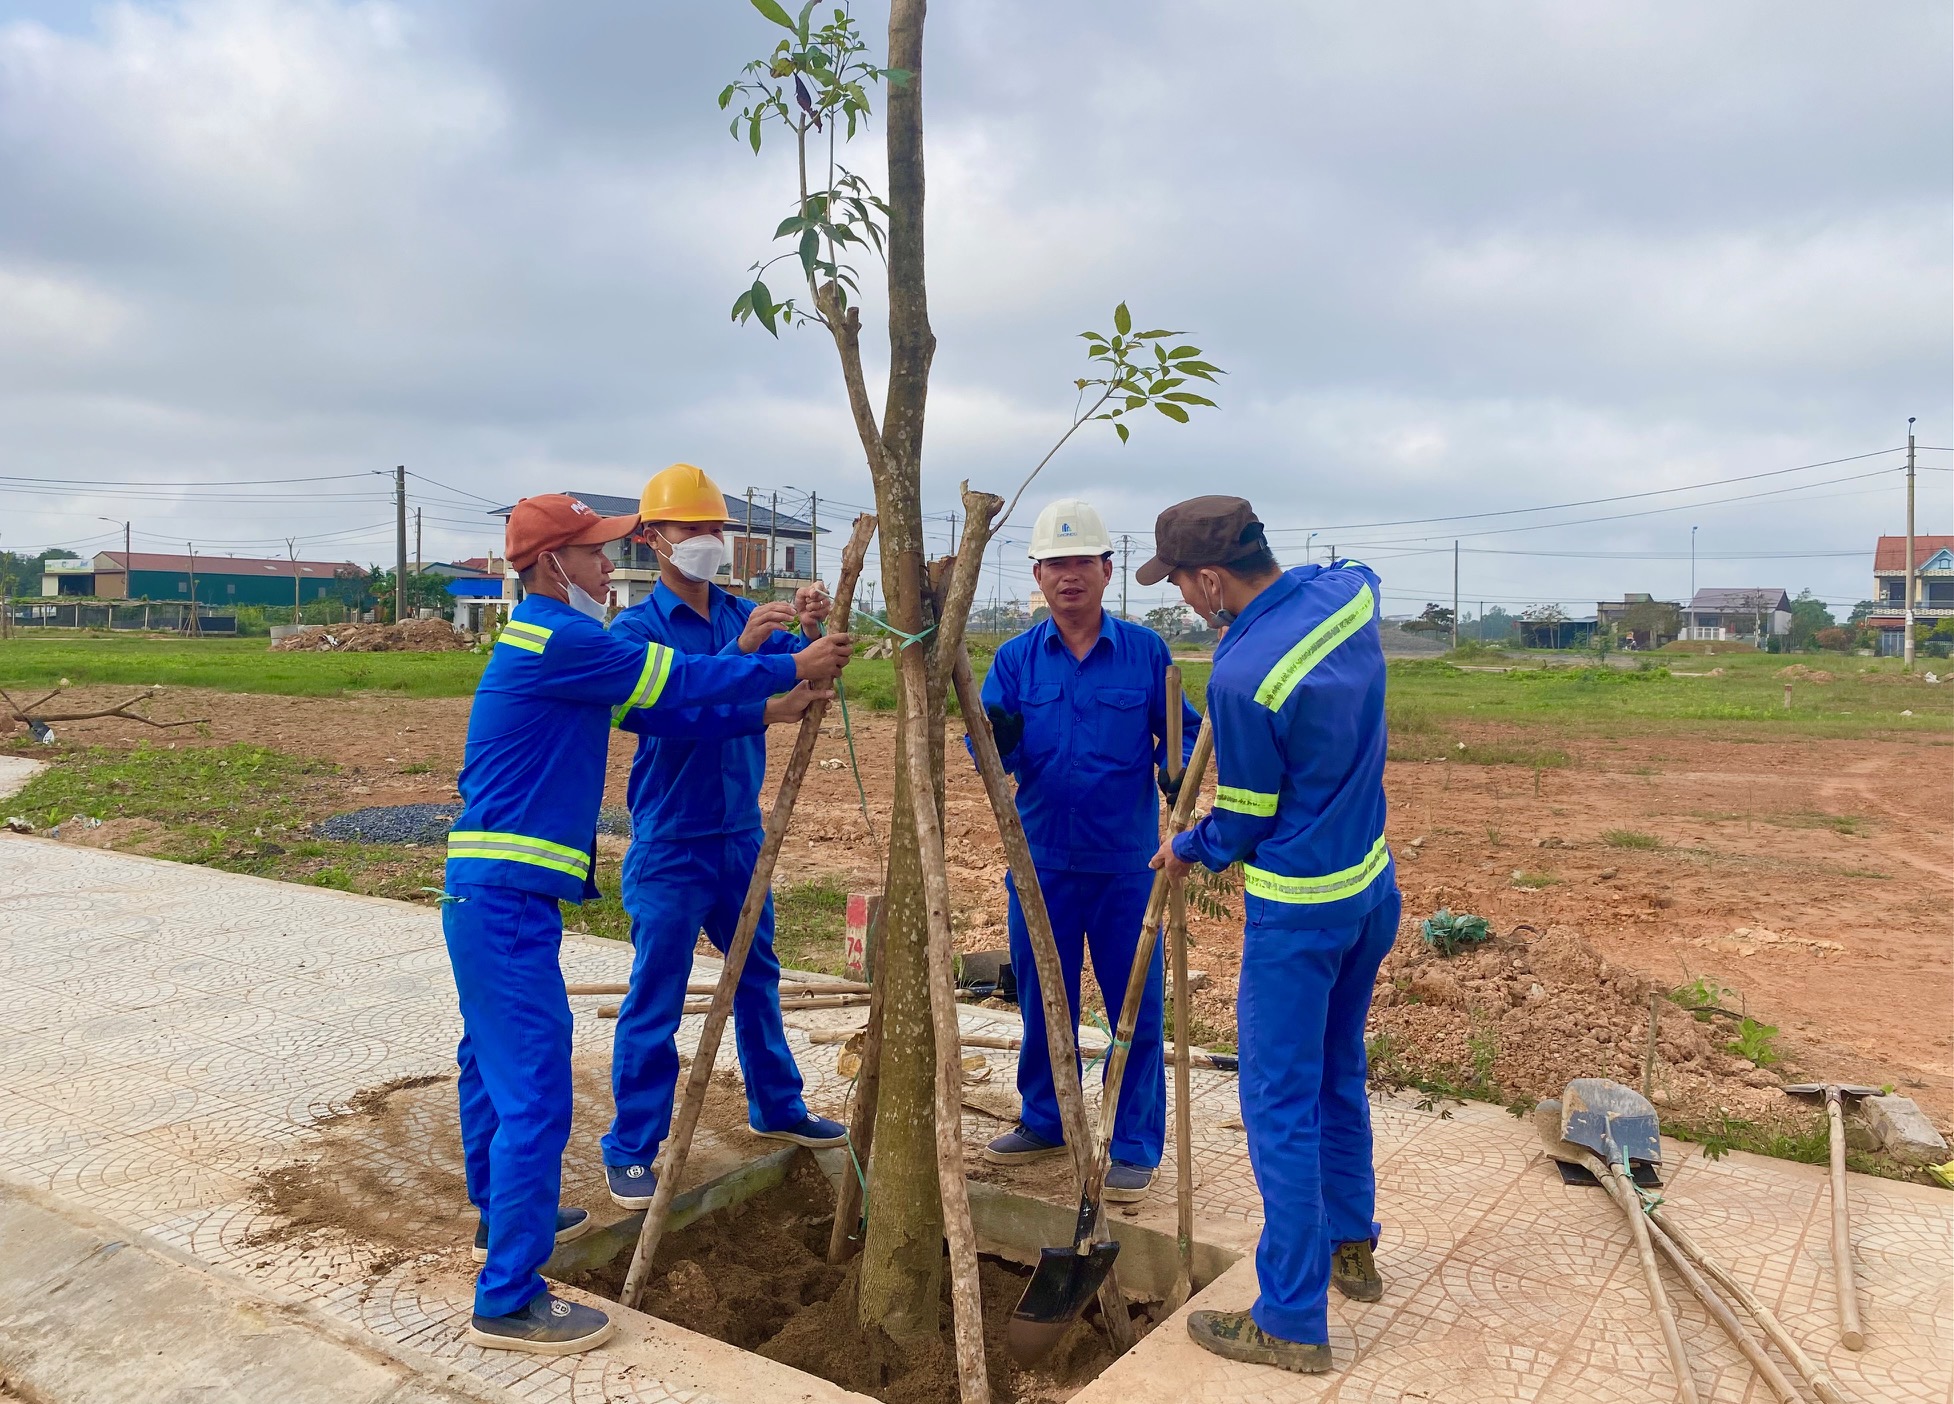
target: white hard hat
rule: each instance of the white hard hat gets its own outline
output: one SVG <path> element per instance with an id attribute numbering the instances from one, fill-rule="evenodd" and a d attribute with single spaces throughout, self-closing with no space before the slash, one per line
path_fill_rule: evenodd
<path id="1" fill-rule="evenodd" d="M 1090 504 L 1078 499 L 1060 499 L 1051 503 L 1041 511 L 1035 522 L 1028 554 L 1030 559 L 1039 561 L 1057 558 L 1108 555 L 1114 550 L 1113 544 L 1100 516 Z"/>

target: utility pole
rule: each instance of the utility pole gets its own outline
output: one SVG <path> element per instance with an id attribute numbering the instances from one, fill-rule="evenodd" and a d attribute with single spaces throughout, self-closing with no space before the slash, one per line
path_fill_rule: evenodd
<path id="1" fill-rule="evenodd" d="M 741 566 L 741 577 L 750 592 L 752 585 L 753 528 L 751 519 L 755 489 L 749 485 L 746 491 L 746 515 L 743 540 L 745 559 Z"/>
<path id="2" fill-rule="evenodd" d="M 810 580 L 819 581 L 818 556 L 818 493 L 810 491 Z"/>
<path id="3" fill-rule="evenodd" d="M 1484 601 L 1481 601 L 1476 624 L 1476 636 L 1479 643 L 1484 644 L 1484 626 L 1486 610 Z"/>
<path id="4" fill-rule="evenodd" d="M 294 585 L 294 618 L 293 622 L 295 626 L 301 623 L 301 589 L 300 576 L 297 564 L 295 538 L 286 538 L 288 554 L 292 564 L 292 574 Z"/>
<path id="5" fill-rule="evenodd" d="M 394 596 L 394 623 L 401 623 L 405 617 L 405 583 L 407 558 L 406 535 L 405 470 L 403 464 L 395 469 L 396 502 L 397 554 Z"/>
<path id="6" fill-rule="evenodd" d="M 1915 482 L 1915 447 L 1914 418 L 1909 416 L 1907 447 L 1907 485 L 1905 563 L 1903 579 L 1904 601 L 1903 667 L 1911 673 L 1915 660 Z"/>
<path id="7" fill-rule="evenodd" d="M 190 608 L 188 628 L 187 632 L 192 636 L 200 636 L 201 631 L 197 603 L 197 587 L 195 571 L 195 557 L 194 542 L 186 542 L 189 560 L 189 590 Z"/>
<path id="8" fill-rule="evenodd" d="M 415 527 L 414 574 L 422 573 L 424 566 L 424 558 L 422 550 L 422 509 L 416 508 L 414 513 Z"/>
<path id="9" fill-rule="evenodd" d="M 1454 548 L 1454 604 L 1452 626 L 1452 647 L 1455 651 L 1459 646 L 1459 542 L 1455 539 Z"/>
<path id="10" fill-rule="evenodd" d="M 1128 569 L 1131 541 L 1130 535 L 1123 534 L 1120 539 L 1121 549 L 1121 580 L 1120 617 L 1125 620 L 1128 616 Z"/>
<path id="11" fill-rule="evenodd" d="M 769 600 L 774 596 L 774 575 L 777 567 L 778 551 L 777 541 L 778 529 L 778 495 L 777 491 L 771 495 L 767 571 Z"/>
<path id="12" fill-rule="evenodd" d="M 1695 618 L 1694 599 L 1697 590 L 1696 579 L 1696 534 L 1699 528 L 1693 525 L 1691 529 L 1690 544 L 1690 558 L 1691 562 L 1690 579 L 1690 599 L 1688 607 L 1690 624 L 1689 637 L 1694 638 L 1694 622 Z"/>
<path id="13" fill-rule="evenodd" d="M 959 516 L 955 511 L 950 511 L 949 519 L 950 554 L 954 556 L 957 550 Z"/>

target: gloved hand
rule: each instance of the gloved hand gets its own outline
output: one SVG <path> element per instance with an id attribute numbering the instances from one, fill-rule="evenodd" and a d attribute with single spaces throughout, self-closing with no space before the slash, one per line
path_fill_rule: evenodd
<path id="1" fill-rule="evenodd" d="M 1001 706 L 989 705 L 985 710 L 1001 757 L 1009 756 L 1018 749 L 1022 742 L 1024 731 L 1024 719 L 1022 714 L 1006 712 Z"/>
<path id="2" fill-rule="evenodd" d="M 1161 794 L 1170 805 L 1176 802 L 1181 791 L 1185 776 L 1185 771 L 1172 777 L 1164 765 L 1157 769 L 1157 786 Z"/>

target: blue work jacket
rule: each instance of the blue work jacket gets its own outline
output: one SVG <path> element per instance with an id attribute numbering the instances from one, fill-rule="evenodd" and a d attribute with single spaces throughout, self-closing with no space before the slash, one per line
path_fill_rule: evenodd
<path id="1" fill-rule="evenodd" d="M 459 787 L 464 807 L 448 840 L 446 878 L 448 885 L 507 886 L 575 902 L 598 894 L 593 878 L 596 823 L 603 790 L 611 724 L 643 715 L 766 697 L 795 685 L 791 657 L 689 658 L 662 644 L 614 636 L 599 623 L 549 597 L 530 593 L 504 625 L 473 700 Z"/>
<path id="2" fill-rule="evenodd" d="M 627 787 L 634 841 L 707 837 L 753 829 L 763 825 L 758 802 L 766 770 L 764 694 L 728 704 L 633 711 L 621 725 L 640 736 Z M 740 657 L 738 639 L 756 604 L 710 586 L 709 614 L 704 618 L 661 581 L 646 600 L 620 613 L 610 624 L 612 635 L 638 644 L 657 643 L 684 653 Z M 807 645 L 798 634 L 775 630 L 752 657 L 791 655 Z"/>
<path id="3" fill-rule="evenodd" d="M 1213 811 L 1174 841 L 1176 855 L 1218 871 L 1241 860 L 1252 915 L 1257 903 L 1271 904 L 1259 915 L 1286 925 L 1326 928 L 1355 923 L 1394 887 L 1392 859 L 1385 841 L 1386 673 L 1378 627 L 1380 580 L 1367 566 L 1348 561 L 1291 569 L 1244 608 L 1217 648 L 1207 696 L 1215 740 L 1217 795 Z"/>
<path id="4" fill-rule="evenodd" d="M 1166 758 L 1165 670 L 1172 660 L 1167 645 L 1154 631 L 1102 613 L 1100 635 L 1083 660 L 1075 658 L 1050 618 L 999 647 L 982 687 L 983 704 L 1024 716 L 1024 735 L 1018 748 L 1001 759 L 1018 780 L 1017 803 L 1035 863 L 1042 869 L 1111 873 L 1143 870 L 1159 847 L 1159 804 L 1154 771 Z M 1201 717 L 1183 701 L 1183 762 L 1193 747 Z"/>

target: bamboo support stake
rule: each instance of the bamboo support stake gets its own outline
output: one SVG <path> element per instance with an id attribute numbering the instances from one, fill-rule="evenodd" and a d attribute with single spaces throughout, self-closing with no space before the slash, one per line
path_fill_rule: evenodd
<path id="1" fill-rule="evenodd" d="M 966 1048 L 1005 1051 L 1020 1051 L 1024 1040 L 1013 1036 L 978 1034 L 965 1031 L 960 1035 L 960 1045 Z M 1190 1049 L 1190 1066 L 1226 1072 L 1239 1071 L 1234 1058 L 1215 1055 L 1204 1050 Z M 808 1031 L 809 1042 L 816 1045 L 844 1044 L 867 1031 L 859 1029 L 820 1029 Z M 1080 1043 L 1081 1053 L 1097 1058 L 1106 1052 L 1106 1047 Z"/>
<path id="2" fill-rule="evenodd" d="M 1001 837 L 1035 961 L 1053 1080 L 1065 1141 L 1073 1160 L 1076 1189 L 1082 1193 L 1091 1171 L 1092 1130 L 1086 1112 L 1080 1076 L 1074 1019 L 1066 999 L 1067 985 L 1029 844 L 966 651 L 960 650 L 952 665 L 952 683 Z M 1100 1288 L 1099 1301 L 1117 1352 L 1124 1353 L 1136 1341 L 1115 1265 Z"/>
<path id="3" fill-rule="evenodd" d="M 849 1135 L 851 1165 L 837 1189 L 837 1199 L 827 1261 L 838 1266 L 851 1255 L 852 1233 L 861 1220 L 863 1205 L 863 1184 L 872 1150 L 876 1116 L 884 1022 L 885 983 L 880 977 L 882 930 L 880 903 L 870 923 L 868 961 L 872 991 L 850 1118 Z M 883 892 L 888 891 L 888 875 L 885 868 Z"/>
<path id="4" fill-rule="evenodd" d="M 1866 1347 L 1857 1303 L 1855 1273 L 1850 1236 L 1848 1187 L 1845 1159 L 1845 1133 L 1842 1111 L 1842 1095 L 1837 1087 L 1829 1085 L 1824 1089 L 1829 1128 L 1829 1166 L 1831 1209 L 1830 1249 L 1840 1322 L 1841 1343 L 1849 1350 L 1860 1351 Z"/>
<path id="5" fill-rule="evenodd" d="M 990 1396 L 985 1355 L 976 1240 L 963 1161 L 962 1122 L 963 1085 L 948 884 L 942 832 L 930 762 L 930 734 L 922 716 L 928 692 L 927 659 L 920 646 L 904 646 L 898 655 L 910 725 L 905 727 L 904 750 L 921 864 L 926 909 L 929 999 L 936 1057 L 935 1136 L 945 1235 L 948 1247 L 956 1356 L 962 1404 L 989 1404 Z"/>
<path id="6" fill-rule="evenodd" d="M 696 1047 L 684 1095 L 656 1166 L 657 1182 L 619 1299 L 626 1308 L 637 1308 L 683 1172 L 737 984 L 769 895 L 772 875 L 802 782 L 809 767 L 826 710 L 825 701 L 815 701 L 803 715 L 795 746 L 782 775 L 733 938 L 726 953 L 709 1012 Z M 843 555 L 832 615 L 834 631 L 845 633 L 853 595 L 877 521 L 873 514 L 858 515 Z"/>
<path id="7" fill-rule="evenodd" d="M 1170 1314 L 1186 1302 L 1192 1291 L 1193 1187 L 1189 1029 L 1192 1008 L 1188 984 L 1186 891 L 1184 880 L 1173 884 L 1169 918 L 1170 953 L 1173 977 L 1175 1040 L 1175 1118 L 1177 1189 L 1177 1236 L 1178 1266 L 1175 1284 L 1167 1305 Z M 1171 664 L 1166 671 L 1166 763 L 1169 779 L 1182 779 L 1183 730 L 1182 725 L 1183 683 L 1180 667 Z"/>

